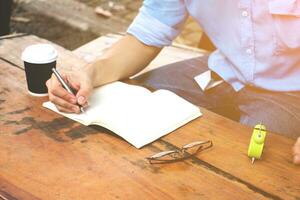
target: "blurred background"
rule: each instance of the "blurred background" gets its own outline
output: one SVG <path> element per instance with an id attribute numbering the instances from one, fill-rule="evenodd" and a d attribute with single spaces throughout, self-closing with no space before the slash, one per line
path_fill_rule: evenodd
<path id="1" fill-rule="evenodd" d="M 10 23 L 10 33 L 26 33 L 35 35 L 47 39 L 68 49 L 72 50 L 104 34 L 111 33 L 125 32 L 127 28 L 136 15 L 143 2 L 142 0 L 47 0 L 0 0 L 0 19 L 1 25 L 0 32 L 3 36 L 8 32 L 7 28 L 8 18 L 7 16 L 11 14 Z M 175 42 L 194 47 L 198 47 L 202 33 L 201 29 L 193 19 L 189 18 L 182 33 L 176 38 Z"/>

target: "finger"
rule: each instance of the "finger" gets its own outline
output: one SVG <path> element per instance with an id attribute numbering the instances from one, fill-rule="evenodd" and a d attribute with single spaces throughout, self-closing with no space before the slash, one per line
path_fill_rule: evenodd
<path id="1" fill-rule="evenodd" d="M 60 87 L 58 88 L 56 88 L 51 91 L 52 95 L 56 96 L 62 99 L 63 99 L 68 102 L 75 105 L 77 102 L 76 97 L 73 95 L 67 92 L 64 88 Z"/>
<path id="2" fill-rule="evenodd" d="M 72 94 L 71 94 L 66 90 L 64 89 L 55 76 L 52 78 L 51 79 L 51 83 L 48 83 L 52 86 L 50 86 L 50 90 L 49 92 L 53 94 L 53 95 L 61 98 L 73 104 L 76 104 L 77 102 L 76 97 Z"/>
<path id="3" fill-rule="evenodd" d="M 86 103 L 81 106 L 85 108 L 87 107 L 89 106 L 88 102 L 87 101 Z"/>
<path id="4" fill-rule="evenodd" d="M 67 78 L 67 82 L 71 88 L 72 88 L 77 91 L 81 88 L 80 87 L 79 83 L 78 83 L 74 81 L 73 82 L 71 78 Z"/>
<path id="5" fill-rule="evenodd" d="M 90 94 L 92 89 L 90 85 L 88 84 L 82 84 L 76 95 L 78 104 L 83 105 L 87 104 L 87 100 Z"/>
<path id="6" fill-rule="evenodd" d="M 50 91 L 50 86 L 51 78 L 46 81 L 46 86 L 48 89 L 48 94 Z"/>
<path id="7" fill-rule="evenodd" d="M 57 109 L 61 112 L 68 113 L 78 113 L 80 112 L 75 112 L 72 110 L 67 109 L 58 105 L 55 105 Z"/>
<path id="8" fill-rule="evenodd" d="M 73 72 L 69 72 L 68 74 L 64 76 L 64 79 L 69 86 L 73 89 L 77 91 L 78 91 L 80 87 L 80 83 L 79 82 L 81 79 L 79 75 L 78 74 Z"/>
<path id="9" fill-rule="evenodd" d="M 76 105 L 70 103 L 59 97 L 52 95 L 50 95 L 49 98 L 50 101 L 61 108 L 65 108 L 63 110 L 65 111 L 66 110 L 70 112 L 75 112 L 75 113 L 79 111 L 79 107 Z"/>

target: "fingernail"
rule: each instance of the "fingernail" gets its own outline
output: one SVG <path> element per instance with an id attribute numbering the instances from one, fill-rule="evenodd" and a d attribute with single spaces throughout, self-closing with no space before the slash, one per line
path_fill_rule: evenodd
<path id="1" fill-rule="evenodd" d="M 86 108 L 90 105 L 86 104 L 81 107 Z"/>
<path id="2" fill-rule="evenodd" d="M 81 95 L 78 99 L 78 103 L 80 104 L 84 104 L 85 102 L 85 98 L 82 96 Z"/>
<path id="3" fill-rule="evenodd" d="M 88 107 L 89 105 L 87 101 L 84 105 L 81 106 L 85 107 Z"/>

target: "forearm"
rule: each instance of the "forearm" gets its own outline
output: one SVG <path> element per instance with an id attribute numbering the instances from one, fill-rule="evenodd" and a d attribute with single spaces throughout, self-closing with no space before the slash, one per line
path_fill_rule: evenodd
<path id="1" fill-rule="evenodd" d="M 161 49 L 156 47 L 148 46 L 142 43 L 133 36 L 129 35 L 126 35 L 119 41 L 110 48 L 101 58 L 87 67 L 91 69 L 90 71 L 93 81 L 93 85 L 94 87 L 105 84 L 111 82 L 127 78 L 137 73 L 146 67 L 157 55 Z"/>

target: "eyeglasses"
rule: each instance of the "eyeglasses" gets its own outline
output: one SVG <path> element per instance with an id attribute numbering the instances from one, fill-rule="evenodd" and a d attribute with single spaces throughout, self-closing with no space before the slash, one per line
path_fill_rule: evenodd
<path id="1" fill-rule="evenodd" d="M 150 164 L 162 164 L 174 162 L 182 160 L 189 158 L 202 151 L 210 148 L 214 145 L 213 144 L 211 140 L 206 140 L 208 141 L 198 141 L 190 143 L 185 145 L 179 150 L 173 150 L 160 152 L 150 157 L 145 158 L 149 161 Z"/>

